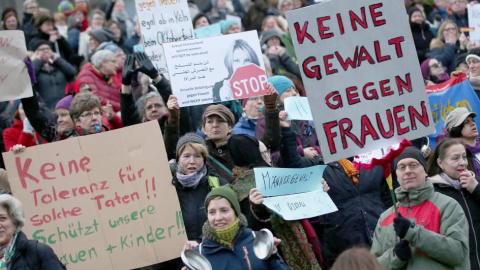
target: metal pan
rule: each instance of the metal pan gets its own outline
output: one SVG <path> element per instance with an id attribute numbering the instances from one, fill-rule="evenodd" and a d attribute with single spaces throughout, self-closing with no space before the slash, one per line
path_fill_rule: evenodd
<path id="1" fill-rule="evenodd" d="M 263 229 L 256 233 L 256 234 L 253 247 L 254 252 L 256 256 L 256 257 L 262 260 L 267 260 L 272 254 L 274 247 L 274 238 L 272 233 L 267 229 Z"/>
<path id="2" fill-rule="evenodd" d="M 189 269 L 194 270 L 212 270 L 212 267 L 210 263 L 204 256 L 197 252 L 193 250 L 185 250 L 181 252 L 181 257 L 182 261 Z"/>

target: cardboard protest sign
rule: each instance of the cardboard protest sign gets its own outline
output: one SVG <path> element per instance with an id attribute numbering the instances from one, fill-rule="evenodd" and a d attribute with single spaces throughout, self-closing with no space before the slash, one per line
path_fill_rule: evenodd
<path id="1" fill-rule="evenodd" d="M 25 211 L 25 226 L 23 230 L 29 239 L 35 239 L 51 246 L 68 269 L 131 269 L 153 264 L 178 257 L 186 240 L 186 234 L 179 204 L 175 189 L 171 184 L 171 175 L 161 134 L 157 121 L 150 122 L 104 133 L 67 139 L 59 142 L 27 148 L 24 153 L 16 155 L 10 152 L 3 154 L 9 175 L 9 181 L 14 195 L 23 203 Z"/>
<path id="2" fill-rule="evenodd" d="M 337 211 L 338 210 L 333 202 L 326 192 L 323 191 L 322 182 L 322 178 L 323 172 L 327 166 L 325 164 L 311 167 L 299 169 L 273 168 L 254 168 L 256 185 L 264 198 L 263 204 L 286 220 L 295 220 L 313 217 Z"/>
<path id="3" fill-rule="evenodd" d="M 404 139 L 413 139 L 433 133 L 434 129 L 431 119 L 430 110 L 407 17 L 403 2 L 382 0 L 362 0 L 356 1 L 336 0 L 291 11 L 286 14 L 299 65 L 320 141 L 325 162 L 329 162 L 398 143 Z"/>
<path id="4" fill-rule="evenodd" d="M 158 70 L 163 75 L 168 77 L 168 72 L 165 57 L 163 53 L 161 45 L 165 42 L 170 42 L 193 39 L 195 38 L 187 0 L 135 0 L 136 7 L 139 23 L 141 28 L 144 50 Z"/>
<path id="5" fill-rule="evenodd" d="M 289 112 L 288 113 L 286 120 L 293 120 L 291 119 L 300 120 L 313 120 L 313 118 L 308 101 L 308 97 L 294 96 L 293 97 L 289 97 L 285 99 L 284 100 L 284 105 L 285 111 Z"/>
<path id="6" fill-rule="evenodd" d="M 169 71 L 173 94 L 177 97 L 179 105 L 183 107 L 244 98 L 255 96 L 265 95 L 267 91 L 267 77 L 265 73 L 263 59 L 258 38 L 256 31 L 251 31 L 240 33 L 199 39 L 192 41 L 186 41 L 162 44 L 164 51 Z"/>
<path id="7" fill-rule="evenodd" d="M 431 108 L 433 121 L 435 126 L 435 133 L 429 135 L 430 146 L 433 149 L 438 142 L 445 138 L 449 137 L 448 133 L 445 127 L 445 121 L 448 114 L 457 107 L 465 107 L 471 112 L 475 112 L 478 114 L 480 111 L 480 101 L 467 78 L 465 74 L 461 74 L 460 76 L 455 76 L 449 80 L 443 83 L 426 87 Z M 475 117 L 476 126 L 480 126 L 480 117 Z"/>
<path id="8" fill-rule="evenodd" d="M 9 101 L 33 96 L 33 92 L 27 68 L 24 63 L 27 53 L 25 38 L 23 31 L 17 30 L 10 30 L 8 31 L 0 31 L 0 62 L 1 66 L 0 71 L 0 101 Z"/>
<path id="9" fill-rule="evenodd" d="M 471 41 L 480 41 L 480 6 L 479 4 L 475 4 L 473 5 L 469 5 L 467 6 L 468 14 L 468 23 L 470 28 L 473 28 L 473 32 L 472 30 L 469 35 Z"/>

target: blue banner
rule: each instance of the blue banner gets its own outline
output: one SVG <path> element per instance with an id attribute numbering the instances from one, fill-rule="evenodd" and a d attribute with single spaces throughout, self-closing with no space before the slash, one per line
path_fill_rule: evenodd
<path id="1" fill-rule="evenodd" d="M 445 120 L 450 111 L 451 111 L 458 107 L 466 107 L 469 111 L 474 112 L 480 115 L 480 101 L 467 78 L 465 74 L 456 76 L 441 84 L 426 87 L 429 101 L 431 107 L 432 117 L 435 127 L 435 133 L 428 136 L 430 141 L 431 148 L 433 149 L 439 141 L 449 136 L 445 126 Z M 480 126 L 480 117 L 476 117 L 475 121 L 477 126 Z"/>

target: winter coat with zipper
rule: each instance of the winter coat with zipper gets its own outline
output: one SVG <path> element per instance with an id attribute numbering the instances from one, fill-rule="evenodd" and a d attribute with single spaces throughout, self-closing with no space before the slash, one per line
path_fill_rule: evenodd
<path id="1" fill-rule="evenodd" d="M 464 211 L 469 225 L 469 239 L 470 261 L 471 270 L 480 270 L 480 196 L 480 185 L 478 185 L 472 193 L 469 192 L 465 189 L 458 190 L 453 187 L 439 175 L 436 175 L 431 178 L 435 191 L 445 195 L 454 199 L 458 202 Z"/>
<path id="2" fill-rule="evenodd" d="M 229 248 L 206 238 L 203 241 L 201 245 L 196 247 L 195 251 L 199 252 L 208 259 L 211 264 L 213 269 L 218 270 L 242 270 L 249 269 L 245 257 L 243 247 L 246 247 L 251 267 L 252 270 L 262 270 L 266 269 L 273 270 L 286 270 L 288 268 L 281 258 L 278 253 L 274 254 L 267 260 L 261 260 L 256 257 L 253 248 L 255 237 L 252 230 L 241 225 L 237 233 L 232 242 L 233 248 Z"/>
<path id="3" fill-rule="evenodd" d="M 65 96 L 65 90 L 67 83 L 73 79 L 75 75 L 75 68 L 65 60 L 61 57 L 57 57 L 57 58 L 51 65 L 51 70 L 43 69 L 44 63 L 41 59 L 37 59 L 33 61 L 34 66 L 35 70 L 35 75 L 37 79 L 37 89 L 38 93 L 47 106 L 50 110 L 54 110 L 57 102 Z"/>
<path id="4" fill-rule="evenodd" d="M 353 246 L 363 246 L 370 247 L 376 224 L 382 212 L 386 209 L 385 205 L 392 204 L 383 171 L 380 166 L 376 166 L 369 170 L 361 169 L 357 177 L 360 183 L 356 186 L 352 178 L 349 178 L 342 166 L 337 162 L 327 163 L 328 166 L 323 173 L 323 177 L 330 187 L 328 194 L 331 198 L 337 207 L 339 211 L 322 216 L 322 222 L 325 232 L 325 257 L 329 265 L 345 250 Z"/>
<path id="5" fill-rule="evenodd" d="M 419 63 L 421 63 L 426 59 L 428 58 L 428 54 L 430 50 L 430 43 L 431 41 L 434 37 L 433 33 L 430 31 L 430 27 L 427 23 L 423 22 L 422 24 L 414 23 L 410 22 L 410 26 L 412 33 L 413 38 L 415 47 L 417 52 L 418 60 L 419 58 Z"/>
<path id="6" fill-rule="evenodd" d="M 435 191 L 431 180 L 427 178 L 423 188 L 404 191 L 399 187 L 395 191 L 398 202 L 397 208 L 399 213 L 412 221 L 413 226 L 408 229 L 404 238 L 410 243 L 412 255 L 408 261 L 403 261 L 398 258 L 393 251 L 395 245 L 399 240 L 396 236 L 393 226 L 393 220 L 396 216 L 393 206 L 383 213 L 378 221 L 371 250 L 385 269 L 433 269 L 437 270 L 448 269 L 470 269 L 468 235 L 468 223 L 460 204 L 451 198 Z"/>
<path id="7" fill-rule="evenodd" d="M 196 187 L 184 187 L 178 180 L 175 173 L 172 170 L 173 176 L 172 183 L 175 187 L 178 196 L 188 240 L 200 242 L 202 237 L 202 226 L 207 220 L 205 208 L 205 200 L 207 195 L 211 190 L 212 188 L 209 183 L 208 176 L 213 176 L 218 178 L 220 187 L 228 182 L 216 174 L 212 167 L 207 164 L 207 174 L 200 181 Z"/>
<path id="8" fill-rule="evenodd" d="M 22 270 L 26 269 L 33 270 L 57 270 L 66 269 L 66 267 L 59 261 L 57 256 L 54 252 L 51 247 L 45 244 L 39 242 L 35 240 L 28 240 L 25 234 L 20 231 L 17 236 L 15 244 L 15 252 L 11 262 L 11 266 L 7 269 L 14 270 Z"/>
<path id="9" fill-rule="evenodd" d="M 108 100 L 111 104 L 115 112 L 120 111 L 120 102 L 119 87 L 113 83 L 113 79 L 107 77 L 90 63 L 86 63 L 81 69 L 76 79 L 79 84 L 85 83 L 89 85 L 92 90 L 92 93 L 98 96 L 101 101 L 102 106 L 106 105 Z"/>

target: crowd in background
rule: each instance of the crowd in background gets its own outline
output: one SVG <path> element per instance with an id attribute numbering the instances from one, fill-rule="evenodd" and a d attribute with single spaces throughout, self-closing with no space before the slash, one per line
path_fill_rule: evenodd
<path id="1" fill-rule="evenodd" d="M 97 7 L 85 0 L 61 1 L 55 12 L 43 8 L 34 0 L 24 0 L 22 11 L 6 7 L 2 12 L 0 30 L 23 30 L 29 55 L 25 61 L 35 96 L 12 101 L 0 102 L 0 150 L 20 153 L 27 147 L 108 131 L 149 121 L 159 121 L 172 175 L 171 185 L 176 189 L 187 233 L 186 249 L 196 249 L 208 258 L 216 269 L 235 269 L 231 260 L 239 260 L 239 269 L 346 269 L 479 269 L 480 189 L 478 185 L 480 144 L 475 123 L 476 113 L 461 108 L 450 112 L 445 125 L 451 136 L 430 152 L 421 150 L 425 144 L 422 137 L 394 163 L 393 169 L 400 216 L 394 216 L 391 196 L 382 168 L 378 166 L 368 170 L 354 168 L 351 158 L 328 163 L 323 175 L 323 186 L 339 210 L 333 213 L 309 219 L 287 221 L 264 206 L 262 194 L 256 189 L 253 167 L 301 168 L 324 164 L 314 121 L 288 120 L 284 105 L 285 98 L 306 95 L 286 19 L 285 12 L 317 3 L 308 0 L 211 0 L 200 8 L 192 1 L 188 2 L 194 30 L 218 22 L 224 35 L 257 29 L 268 79 L 268 95 L 180 108 L 167 78 L 159 73 L 143 49 L 139 19 L 128 16 L 122 0 L 107 1 Z M 467 6 L 468 0 L 406 0 L 405 5 L 425 85 L 441 83 L 462 72 L 466 74 L 480 98 L 480 45 L 469 39 Z M 23 223 L 21 202 L 8 195 L 0 195 L 0 225 L 10 220 L 11 233 L 5 238 L 0 237 L 0 261 L 13 270 L 33 263 L 39 269 L 63 269 L 48 245 L 32 247 L 21 230 Z M 269 228 L 276 237 L 274 255 L 267 260 L 241 259 L 252 247 L 251 231 Z M 156 265 L 154 269 L 179 269 L 184 265 L 178 259 Z M 3 170 L 0 183 L 4 193 L 11 193 Z M 39 251 L 40 258 L 49 257 L 44 266 L 31 254 Z M 242 21 L 227 20 L 227 15 L 238 16 Z M 20 255 L 18 249 L 28 251 Z"/>

